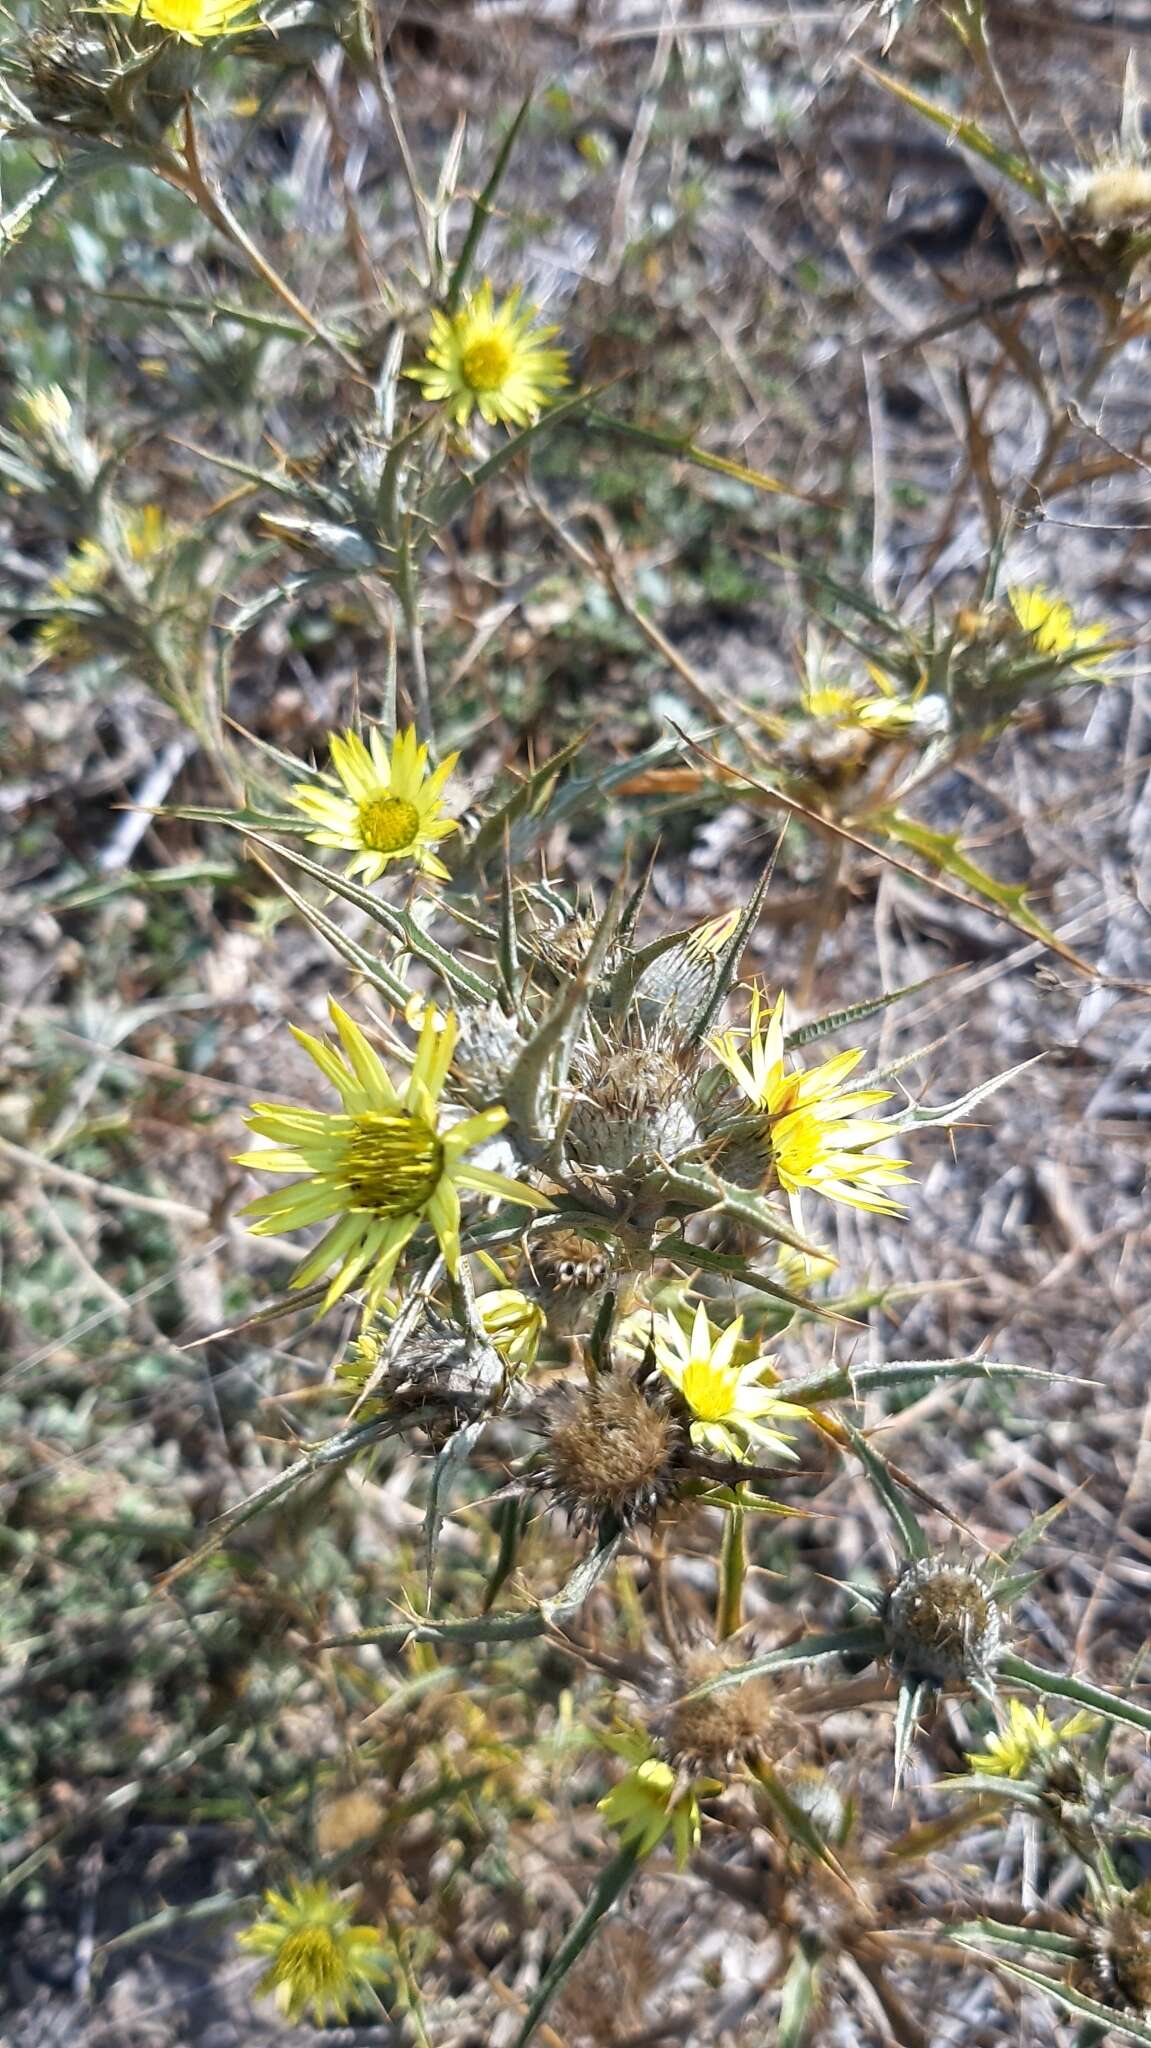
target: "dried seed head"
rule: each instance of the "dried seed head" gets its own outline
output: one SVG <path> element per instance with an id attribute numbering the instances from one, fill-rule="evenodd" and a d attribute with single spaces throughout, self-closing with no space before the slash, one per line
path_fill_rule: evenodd
<path id="1" fill-rule="evenodd" d="M 481 1106 L 501 1101 L 508 1073 L 524 1048 L 524 1043 L 514 1022 L 494 1003 L 462 1008 L 458 1014 L 458 1035 L 454 1055 L 454 1066 L 461 1084 L 461 1091 L 469 1102 Z"/>
<path id="2" fill-rule="evenodd" d="M 749 1653 L 745 1646 L 704 1642 L 685 1651 L 676 1674 L 678 1695 L 652 1724 L 669 1764 L 685 1774 L 726 1779 L 738 1765 L 762 1759 L 776 1761 L 797 1739 L 796 1726 L 780 1706 L 775 1688 L 768 1678 L 753 1677 L 695 1699 L 689 1696 L 695 1688 L 747 1662 Z"/>
<path id="3" fill-rule="evenodd" d="M 1074 227 L 1095 234 L 1107 234 L 1119 229 L 1151 226 L 1151 165 L 1135 162 L 1114 162 L 1078 172 L 1069 184 L 1070 220 Z"/>
<path id="4" fill-rule="evenodd" d="M 571 1108 L 566 1133 L 566 1149 L 574 1167 L 603 1176 L 624 1175 L 639 1162 L 671 1161 L 700 1142 L 700 1131 L 688 1062 L 671 1038 L 634 1036 L 620 1044 L 601 1039 L 584 1050 L 575 1068 L 580 1090 Z"/>
<path id="5" fill-rule="evenodd" d="M 322 1856 L 336 1855 L 378 1835 L 386 1817 L 386 1810 L 377 1794 L 365 1788 L 359 1788 L 336 1796 L 322 1803 L 317 1814 L 316 1831 L 317 1848 Z"/>
<path id="6" fill-rule="evenodd" d="M 496 1350 L 455 1326 L 430 1319 L 427 1325 L 401 1345 L 378 1390 L 384 1408 L 434 1411 L 421 1422 L 434 1442 L 444 1441 L 461 1422 L 493 1411 L 501 1405 L 508 1387 L 508 1370 Z"/>
<path id="7" fill-rule="evenodd" d="M 1151 1921 L 1140 1894 L 1136 1895 L 1112 1911 L 1094 1943 L 1094 1974 L 1107 2002 L 1121 2009 L 1144 2015 L 1151 2013 Z"/>
<path id="8" fill-rule="evenodd" d="M 971 1564 L 926 1558 L 907 1566 L 887 1597 L 886 1617 L 891 1663 L 913 1681 L 938 1684 L 961 1679 L 988 1685 L 1000 1643 L 1001 1615 L 990 1582 Z"/>
<path id="9" fill-rule="evenodd" d="M 685 1442 L 682 1429 L 660 1397 L 651 1397 L 631 1379 L 619 1374 L 603 1374 L 585 1389 L 569 1395 L 548 1433 L 547 1458 L 541 1480 L 577 1527 L 594 1528 L 608 1515 L 625 1525 L 654 1516 L 675 1485 L 677 1461 Z"/>

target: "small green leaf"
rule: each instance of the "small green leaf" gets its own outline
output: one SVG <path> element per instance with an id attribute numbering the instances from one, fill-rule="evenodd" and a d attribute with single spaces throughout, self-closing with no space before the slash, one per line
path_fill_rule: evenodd
<path id="1" fill-rule="evenodd" d="M 958 881 L 984 901 L 1009 916 L 1020 928 L 1058 950 L 1063 942 L 1027 905 L 1027 886 L 1002 883 L 967 857 L 962 850 L 961 835 L 937 832 L 893 808 L 868 820 L 871 827 L 917 853 L 939 871 Z"/>
<path id="2" fill-rule="evenodd" d="M 804 2048 L 809 2028 L 817 2009 L 819 1992 L 818 1979 L 820 1958 L 817 1951 L 810 1952 L 802 1937 L 794 1952 L 781 1988 L 781 1999 L 776 2038 L 776 2048 Z"/>

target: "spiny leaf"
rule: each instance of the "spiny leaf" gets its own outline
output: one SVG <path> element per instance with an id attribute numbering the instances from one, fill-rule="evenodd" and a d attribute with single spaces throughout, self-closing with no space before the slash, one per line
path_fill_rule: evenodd
<path id="1" fill-rule="evenodd" d="M 859 1002 L 811 1021 L 788 1032 L 784 1041 L 786 1051 L 793 1052 L 825 1036 L 865 1020 L 889 1008 L 896 1003 L 941 981 L 957 970 L 949 969 L 940 974 L 933 975 L 877 997 Z"/>
<path id="2" fill-rule="evenodd" d="M 1037 1062 L 1043 1055 L 1036 1055 L 978 1084 L 962 1096 L 948 1103 L 934 1107 L 913 1104 L 889 1120 L 892 1132 L 936 1126 L 948 1126 L 966 1115 L 988 1097 Z"/>
<path id="3" fill-rule="evenodd" d="M 336 953 L 352 966 L 393 1005 L 401 1010 L 407 1005 L 410 993 L 401 981 L 322 912 L 308 902 L 263 857 L 257 856 L 258 863 L 275 881 L 277 886 L 311 926 L 324 937 Z"/>
<path id="4" fill-rule="evenodd" d="M 963 1358 L 918 1360 L 827 1367 L 820 1373 L 799 1381 L 780 1384 L 781 1397 L 808 1405 L 827 1400 L 858 1399 L 867 1392 L 888 1388 L 898 1388 L 925 1380 L 1034 1378 L 1045 1382 L 1062 1377 L 1041 1368 L 1028 1367 L 975 1355 Z"/>
<path id="5" fill-rule="evenodd" d="M 959 1942 L 959 1946 L 989 1963 L 1002 1974 L 1032 1989 L 1041 1991 L 1071 2015 L 1094 2022 L 1116 2037 L 1148 2046 L 1151 2042 L 1151 2026 L 1129 2014 L 1118 2012 L 1063 1982 L 1027 1968 L 1004 1957 L 989 1957 L 974 1942 Z"/>
<path id="6" fill-rule="evenodd" d="M 871 821 L 872 826 L 917 853 L 941 872 L 954 878 L 975 894 L 1006 914 L 1025 931 L 1058 950 L 1063 942 L 1027 905 L 1027 886 L 1001 883 L 963 854 L 960 835 L 937 832 L 896 810 L 886 810 Z"/>
<path id="7" fill-rule="evenodd" d="M 1046 1696 L 1066 1699 L 1087 1708 L 1113 1721 L 1123 1722 L 1151 1734 L 1151 1711 L 1131 1701 L 1120 1699 L 1103 1689 L 1061 1673 L 1048 1671 L 1012 1654 L 1005 1654 L 998 1659 L 997 1672 L 1001 1678 L 1014 1681 Z"/>
<path id="8" fill-rule="evenodd" d="M 910 1754 L 921 1710 L 928 1688 L 924 1682 L 914 1683 L 906 1679 L 900 1685 L 894 1728 L 894 1760 L 893 1797 L 899 1791 Z"/>
<path id="9" fill-rule="evenodd" d="M 783 495 L 804 503 L 827 504 L 828 499 L 798 489 L 782 480 L 702 448 L 686 437 L 639 426 L 593 409 L 588 416 L 589 426 L 649 449 L 653 452 L 723 475 L 765 493 Z"/>
<path id="10" fill-rule="evenodd" d="M 480 238 L 493 210 L 495 200 L 509 164 L 511 156 L 530 108 L 533 94 L 530 89 L 517 109 L 497 156 L 490 176 L 474 202 L 465 238 L 451 276 L 445 298 L 446 310 L 450 312 L 454 310 L 469 273 Z"/>
<path id="11" fill-rule="evenodd" d="M 556 1622 L 577 1611 L 615 1562 L 623 1539 L 619 1533 L 611 1533 L 582 1560 L 558 1592 L 532 1609 L 447 1620 L 430 1620 L 414 1615 L 406 1622 L 373 1628 L 325 1640 L 319 1647 L 330 1648 L 374 1644 L 383 1652 L 402 1650 L 409 1642 L 476 1644 L 493 1641 L 530 1640 L 546 1632 Z"/>
<path id="12" fill-rule="evenodd" d="M 704 1682 L 682 1697 L 694 1700 L 745 1682 L 752 1678 L 767 1675 L 784 1669 L 814 1664 L 826 1658 L 840 1656 L 864 1656 L 874 1659 L 881 1655 L 886 1645 L 886 1632 L 876 1624 L 869 1622 L 825 1633 L 808 1635 L 794 1644 L 749 1660 Z"/>
<path id="13" fill-rule="evenodd" d="M 888 1515 L 908 1557 L 913 1560 L 922 1560 L 929 1555 L 930 1547 L 927 1537 L 891 1475 L 885 1462 L 861 1432 L 845 1419 L 841 1419 L 841 1427 L 864 1466 L 872 1485 Z"/>
<path id="14" fill-rule="evenodd" d="M 440 1529 L 447 1510 L 447 1494 L 454 1474 L 466 1464 L 486 1425 L 487 1417 L 481 1415 L 457 1428 L 437 1452 L 433 1464 L 424 1521 L 425 1568 L 427 1593 L 430 1600 Z"/>
<path id="15" fill-rule="evenodd" d="M 407 911 L 398 909 L 342 875 L 310 859 L 295 847 L 283 848 L 255 833 L 250 833 L 251 843 L 275 854 L 324 887 L 355 906 L 386 931 L 405 950 L 422 959 L 440 975 L 448 987 L 483 1003 L 491 997 L 491 982 L 463 965 L 457 955 L 440 946 Z M 399 1000 L 401 1008 L 407 1001 L 410 991 L 405 989 Z M 304 914 L 315 922 L 310 905 L 304 907 Z M 393 975 L 390 980 L 402 990 L 403 984 Z M 279 880 L 279 885 L 287 891 L 287 885 Z M 293 895 L 298 905 L 303 900 Z"/>

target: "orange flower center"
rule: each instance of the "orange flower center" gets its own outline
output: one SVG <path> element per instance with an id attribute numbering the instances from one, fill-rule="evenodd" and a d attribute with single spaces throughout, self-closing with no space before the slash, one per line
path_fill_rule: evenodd
<path id="1" fill-rule="evenodd" d="M 393 853 L 410 847 L 416 842 L 421 818 L 416 806 L 408 799 L 390 795 L 367 799 L 359 805 L 357 816 L 358 833 L 363 848 L 374 852 Z"/>

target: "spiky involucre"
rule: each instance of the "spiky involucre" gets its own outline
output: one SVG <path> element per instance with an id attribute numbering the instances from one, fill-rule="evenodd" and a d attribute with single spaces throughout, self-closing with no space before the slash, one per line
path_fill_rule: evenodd
<path id="1" fill-rule="evenodd" d="M 652 1724 L 668 1762 L 678 1771 L 727 1779 L 738 1765 L 764 1760 L 775 1761 L 795 1745 L 798 1731 L 790 1716 L 782 1709 L 775 1686 L 765 1677 L 753 1677 L 697 1698 L 690 1697 L 694 1689 L 723 1674 L 736 1670 L 748 1660 L 748 1651 L 742 1644 L 705 1642 L 694 1645 L 683 1653 L 676 1674 L 678 1694 Z"/>
<path id="2" fill-rule="evenodd" d="M 682 1428 L 660 1397 L 653 1398 L 624 1374 L 605 1373 L 577 1394 L 565 1389 L 565 1399 L 548 1433 L 547 1456 L 541 1480 L 576 1527 L 595 1528 L 608 1516 L 625 1526 L 654 1517 L 675 1488 L 677 1461 L 686 1443 Z"/>
<path id="3" fill-rule="evenodd" d="M 991 1584 L 975 1566 L 962 1562 L 948 1562 L 928 1557 L 907 1566 L 887 1598 L 886 1619 L 892 1663 L 913 1681 L 940 1684 L 964 1680 L 985 1686 L 990 1683 L 1001 1636 L 1001 1614 Z"/>

